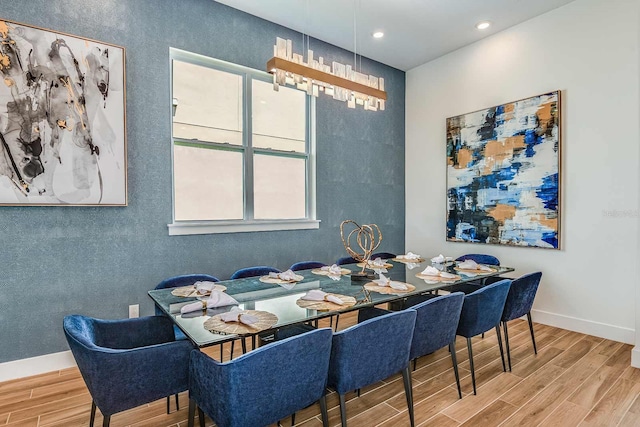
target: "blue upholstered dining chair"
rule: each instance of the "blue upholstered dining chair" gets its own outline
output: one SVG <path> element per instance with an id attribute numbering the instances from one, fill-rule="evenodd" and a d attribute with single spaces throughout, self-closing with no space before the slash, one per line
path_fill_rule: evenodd
<path id="1" fill-rule="evenodd" d="M 328 426 L 325 391 L 332 341 L 332 331 L 327 327 L 289 338 L 264 347 L 225 363 L 220 363 L 197 351 L 192 351 L 190 363 L 190 386 L 189 427 L 193 427 L 196 404 L 199 412 L 200 425 L 204 427 L 204 413 L 210 416 L 218 427 L 248 427 L 269 425 L 319 400 L 321 407 L 323 425 Z"/>
<path id="2" fill-rule="evenodd" d="M 65 316 L 63 323 L 63 329 L 70 348 L 92 398 L 90 426 L 94 425 L 96 406 L 104 416 L 103 427 L 108 427 L 113 414 L 185 391 L 188 387 L 189 375 L 188 366 L 190 353 L 195 347 L 187 340 L 175 341 L 172 321 L 164 316 L 156 316 L 117 320 L 103 320 L 77 315 Z"/>
<path id="3" fill-rule="evenodd" d="M 526 314 L 528 321 L 534 352 L 537 353 L 534 331 L 530 312 L 537 292 L 542 275 L 541 271 L 524 275 L 512 281 L 506 301 L 501 320 L 503 325 L 509 369 L 511 372 L 511 362 L 507 323 L 512 320 L 522 317 Z"/>
<path id="4" fill-rule="evenodd" d="M 232 280 L 253 277 L 267 275 L 272 272 L 279 273 L 282 271 L 274 267 L 266 266 L 252 266 L 254 267 L 249 267 L 237 270 L 231 275 L 230 279 Z"/>
<path id="5" fill-rule="evenodd" d="M 371 255 L 370 259 L 373 260 L 377 259 L 375 258 L 388 259 L 394 258 L 398 255 L 392 253 L 386 252 L 379 252 Z"/>
<path id="6" fill-rule="evenodd" d="M 199 281 L 219 282 L 219 279 L 214 276 L 206 274 L 187 274 L 185 275 L 180 275 L 168 278 L 159 283 L 154 289 L 158 290 L 161 289 L 166 289 L 179 287 L 190 286 Z M 186 336 L 178 326 L 174 325 L 175 340 L 183 340 L 188 338 Z M 155 309 L 155 314 L 158 316 L 163 316 L 165 315 L 156 304 Z M 223 358 L 223 346 L 220 344 L 220 357 Z M 176 395 L 176 407 L 179 409 L 178 397 Z"/>
<path id="7" fill-rule="evenodd" d="M 483 287 L 476 291 L 465 296 L 457 331 L 457 335 L 461 335 L 467 339 L 467 343 L 474 394 L 476 394 L 476 385 L 471 338 L 495 328 L 498 340 L 503 368 L 506 372 L 500 327 L 499 326 L 503 311 L 511 280 L 505 279 L 493 284 Z"/>
<path id="8" fill-rule="evenodd" d="M 348 256 L 347 257 L 343 257 L 338 259 L 336 262 L 337 265 L 353 264 L 358 262 L 357 260 L 352 257 Z"/>
<path id="9" fill-rule="evenodd" d="M 326 266 L 324 263 L 316 261 L 301 261 L 303 262 L 298 262 L 291 265 L 290 269 L 293 271 L 307 270 L 320 268 Z"/>
<path id="10" fill-rule="evenodd" d="M 166 279 L 161 282 L 154 288 L 155 290 L 172 288 L 190 286 L 199 281 L 219 282 L 219 279 L 213 276 L 206 274 L 188 274 L 186 275 L 182 275 L 176 276 Z M 176 326 L 173 327 L 176 335 L 176 339 L 186 339 L 186 337 L 182 331 Z M 155 314 L 159 316 L 164 315 L 164 314 L 156 305 L 155 310 Z"/>
<path id="11" fill-rule="evenodd" d="M 416 324 L 414 329 L 409 359 L 413 361 L 413 367 L 415 371 L 417 359 L 422 356 L 429 354 L 443 347 L 448 346 L 451 354 L 455 377 L 460 398 L 462 398 L 455 346 L 456 333 L 464 298 L 464 293 L 457 292 L 433 298 L 410 307 L 417 312 Z M 358 321 L 361 322 L 369 318 L 375 317 L 390 312 L 383 309 L 373 307 L 360 310 L 358 314 Z"/>
<path id="12" fill-rule="evenodd" d="M 411 343 L 416 319 L 416 312 L 410 309 L 386 314 L 366 320 L 356 325 L 334 334 L 329 371 L 328 386 L 336 390 L 339 396 L 342 426 L 347 427 L 345 395 L 349 391 L 359 389 L 387 378 L 397 373 L 402 372 L 411 426 L 414 426 L 413 398 L 409 363 Z"/>

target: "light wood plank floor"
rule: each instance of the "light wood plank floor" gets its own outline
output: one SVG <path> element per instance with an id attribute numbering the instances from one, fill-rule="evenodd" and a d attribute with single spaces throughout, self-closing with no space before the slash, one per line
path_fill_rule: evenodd
<path id="1" fill-rule="evenodd" d="M 413 375 L 416 423 L 421 426 L 640 426 L 640 370 L 630 367 L 631 346 L 539 324 L 535 325 L 539 355 L 534 355 L 526 322 L 520 320 L 509 323 L 513 370 L 505 374 L 502 370 L 495 332 L 474 339 L 474 357 L 478 387 L 477 397 L 472 392 L 469 365 L 465 342 L 459 338 L 457 355 L 462 379 L 463 399 L 458 399 L 449 353 L 444 349 L 419 359 L 417 368 Z M 91 398 L 77 369 L 73 368 L 17 380 L 0 383 L 0 426 L 24 427 L 49 426 L 88 426 Z M 396 376 L 362 390 L 359 399 L 353 392 L 348 395 L 347 409 L 350 426 L 405 426 L 409 424 L 401 377 Z M 172 414 L 166 414 L 166 400 L 160 400 L 113 416 L 111 426 L 186 427 L 188 399 L 186 392 L 180 395 L 181 410 L 176 411 L 172 399 Z M 297 412 L 296 423 L 308 427 L 321 426 L 318 404 Z M 337 395 L 332 392 L 328 397 L 331 426 L 340 425 Z M 355 324 L 355 315 L 343 315 L 340 319 L 340 329 Z M 219 346 L 206 350 L 214 358 L 219 357 Z M 96 422 L 101 426 L 102 418 L 98 411 Z M 229 357 L 229 346 L 225 346 L 225 359 Z M 207 417 L 207 426 L 214 425 Z M 290 426 L 288 418 L 282 425 Z"/>

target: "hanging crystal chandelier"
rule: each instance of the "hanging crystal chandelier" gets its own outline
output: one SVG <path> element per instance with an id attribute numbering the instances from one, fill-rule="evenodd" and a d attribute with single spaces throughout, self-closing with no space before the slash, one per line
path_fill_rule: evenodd
<path id="1" fill-rule="evenodd" d="M 267 71 L 273 74 L 274 90 L 279 90 L 279 85 L 289 85 L 305 91 L 310 95 L 318 96 L 321 91 L 339 101 L 347 102 L 348 108 L 355 108 L 357 104 L 370 111 L 384 110 L 387 97 L 384 87 L 384 79 L 358 72 L 350 65 L 345 65 L 334 61 L 331 65 L 325 64 L 323 58 L 314 59 L 313 51 L 308 48 L 306 63 L 302 55 L 293 52 L 292 41 L 277 37 L 274 49 L 274 57 L 267 62 Z"/>

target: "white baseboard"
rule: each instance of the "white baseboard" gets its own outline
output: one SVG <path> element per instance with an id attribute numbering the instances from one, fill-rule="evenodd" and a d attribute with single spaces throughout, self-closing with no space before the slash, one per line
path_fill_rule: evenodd
<path id="1" fill-rule="evenodd" d="M 635 346 L 633 350 L 632 351 L 631 366 L 633 367 L 640 368 L 640 346 Z"/>
<path id="2" fill-rule="evenodd" d="M 531 313 L 533 321 L 539 323 L 564 329 L 595 336 L 619 342 L 630 344 L 635 344 L 635 330 L 618 326 L 567 316 L 533 309 Z"/>
<path id="3" fill-rule="evenodd" d="M 0 363 L 0 382 L 31 376 L 72 367 L 77 365 L 70 350 L 65 352 L 54 353 L 30 358 L 11 361 L 10 362 Z"/>

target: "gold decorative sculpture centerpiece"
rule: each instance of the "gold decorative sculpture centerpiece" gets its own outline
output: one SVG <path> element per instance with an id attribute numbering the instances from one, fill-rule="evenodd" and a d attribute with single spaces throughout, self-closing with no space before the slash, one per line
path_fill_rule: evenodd
<path id="1" fill-rule="evenodd" d="M 366 273 L 365 270 L 372 254 L 379 246 L 382 241 L 382 234 L 379 228 L 376 224 L 365 224 L 361 226 L 352 220 L 346 220 L 341 223 L 340 228 L 341 238 L 346 251 L 351 257 L 363 264 L 362 271 L 351 273 L 352 280 L 367 280 L 373 277 Z M 355 228 L 350 231 L 345 238 L 345 226 L 349 227 L 354 226 Z M 360 252 L 353 249 L 352 237 L 354 238 Z"/>

